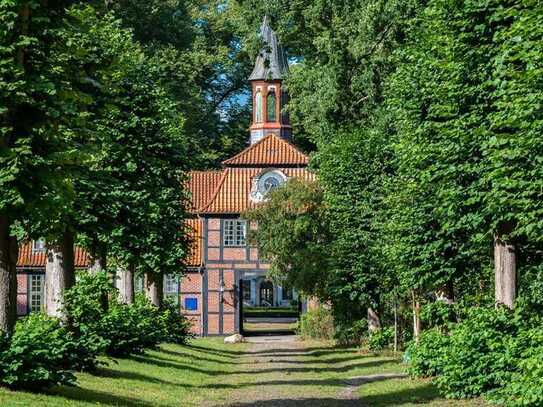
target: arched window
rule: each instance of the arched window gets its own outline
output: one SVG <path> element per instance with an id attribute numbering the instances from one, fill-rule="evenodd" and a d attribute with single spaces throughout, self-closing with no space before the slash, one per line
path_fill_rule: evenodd
<path id="1" fill-rule="evenodd" d="M 288 95 L 284 89 L 281 93 L 281 116 L 283 123 L 289 123 L 289 115 L 286 110 L 286 105 L 288 102 Z"/>
<path id="2" fill-rule="evenodd" d="M 277 120 L 276 116 L 276 112 L 277 102 L 276 97 L 275 90 L 272 89 L 268 91 L 267 100 L 267 121 L 270 122 L 274 122 Z"/>
<path id="3" fill-rule="evenodd" d="M 263 105 L 262 94 L 259 88 L 255 95 L 255 122 L 257 123 L 261 123 L 262 121 L 262 103 Z"/>

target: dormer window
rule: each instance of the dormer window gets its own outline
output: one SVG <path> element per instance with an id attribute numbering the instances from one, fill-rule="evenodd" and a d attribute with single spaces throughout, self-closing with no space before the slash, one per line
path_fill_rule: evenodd
<path id="1" fill-rule="evenodd" d="M 260 89 L 261 88 L 258 88 L 255 95 L 255 122 L 260 124 L 263 120 L 262 121 L 263 102 L 262 93 Z"/>
<path id="2" fill-rule="evenodd" d="M 32 252 L 35 253 L 40 253 L 45 252 L 45 240 L 43 239 L 39 239 L 32 242 Z"/>
<path id="3" fill-rule="evenodd" d="M 267 121 L 269 122 L 273 122 L 277 121 L 276 111 L 277 107 L 277 100 L 275 90 L 276 89 L 272 88 L 268 90 L 268 91 L 266 103 L 267 105 Z"/>

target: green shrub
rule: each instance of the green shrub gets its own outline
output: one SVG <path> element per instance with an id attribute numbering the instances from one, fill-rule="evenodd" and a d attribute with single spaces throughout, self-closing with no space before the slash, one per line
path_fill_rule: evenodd
<path id="1" fill-rule="evenodd" d="M 412 342 L 406 350 L 404 359 L 409 363 L 408 373 L 413 376 L 418 377 L 430 377 L 439 375 L 443 371 L 444 354 L 449 343 L 449 338 L 440 332 L 436 327 L 425 331 L 421 334 L 418 343 Z"/>
<path id="2" fill-rule="evenodd" d="M 322 306 L 315 309 L 309 310 L 301 316 L 299 332 L 302 337 L 316 339 L 332 339 L 334 336 L 334 320 L 330 310 Z"/>
<path id="3" fill-rule="evenodd" d="M 56 384 L 75 384 L 75 377 L 71 371 L 70 362 L 76 358 L 71 353 L 76 346 L 73 341 L 72 335 L 65 328 L 61 327 L 58 320 L 41 314 L 33 314 L 18 321 L 13 334 L 9 340 L 4 337 L 0 340 L 0 382 L 10 387 L 25 388 L 44 387 Z"/>
<path id="4" fill-rule="evenodd" d="M 508 310 L 501 308 L 497 310 L 493 308 L 473 308 L 467 312 L 467 318 L 454 326 L 451 332 L 443 357 L 443 364 L 441 373 L 436 379 L 437 386 L 445 396 L 453 398 L 464 398 L 475 397 L 497 388 L 509 380 L 514 369 L 513 338 L 517 330 L 517 325 L 513 313 Z"/>
<path id="5" fill-rule="evenodd" d="M 137 295 L 133 304 L 122 304 L 116 303 L 111 305 L 107 313 L 103 318 L 100 327 L 99 334 L 108 337 L 109 343 L 106 349 L 106 353 L 111 356 L 127 356 L 131 354 L 142 354 L 146 348 L 151 348 L 155 347 L 163 340 L 164 332 L 163 324 L 160 319 L 161 315 L 159 309 L 154 306 L 142 295 Z"/>
<path id="6" fill-rule="evenodd" d="M 524 329 L 516 336 L 514 346 L 513 354 L 520 353 L 515 359 L 515 370 L 504 384 L 505 385 L 489 398 L 501 404 L 505 404 L 509 406 L 543 406 L 543 327 L 538 328 Z"/>
<path id="7" fill-rule="evenodd" d="M 392 328 L 381 328 L 371 333 L 369 337 L 368 346 L 370 350 L 376 351 L 383 350 L 389 347 L 393 343 L 394 337 L 394 332 Z"/>
<path id="8" fill-rule="evenodd" d="M 78 348 L 73 353 L 79 358 L 72 363 L 80 362 L 76 367 L 82 369 L 91 369 L 95 367 L 96 355 L 101 352 L 111 356 L 119 357 L 143 353 L 146 348 L 152 348 L 163 342 L 185 343 L 190 337 L 189 331 L 190 323 L 180 313 L 175 305 L 165 302 L 164 308 L 160 310 L 154 306 L 142 295 L 138 294 L 133 304 L 121 304 L 116 300 L 117 292 L 111 284 L 105 272 L 92 275 L 83 272 L 79 277 L 76 285 L 64 294 L 64 307 L 71 322 L 70 327 L 77 341 Z"/>
<path id="9" fill-rule="evenodd" d="M 362 339 L 366 337 L 368 329 L 367 323 L 367 319 L 362 319 L 349 324 L 344 324 L 336 325 L 335 332 L 334 336 L 338 344 L 347 346 L 348 345 L 361 345 Z"/>
<path id="10" fill-rule="evenodd" d="M 435 301 L 424 304 L 421 310 L 421 318 L 423 325 L 428 328 L 442 327 L 455 320 L 455 312 L 454 305 L 445 303 L 444 301 Z"/>
<path id="11" fill-rule="evenodd" d="M 190 332 L 191 322 L 181 314 L 178 306 L 172 301 L 165 300 L 164 303 L 161 316 L 164 332 L 163 330 L 162 341 L 165 342 L 180 344 L 187 344 L 189 340 L 195 336 Z"/>

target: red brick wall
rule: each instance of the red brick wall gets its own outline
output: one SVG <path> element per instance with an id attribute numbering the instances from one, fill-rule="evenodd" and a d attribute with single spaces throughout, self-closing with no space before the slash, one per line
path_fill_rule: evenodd
<path id="1" fill-rule="evenodd" d="M 201 293 L 202 289 L 202 276 L 198 273 L 188 273 L 181 278 L 180 289 L 180 301 L 183 313 L 192 323 L 191 332 L 196 335 L 202 335 L 202 329 L 202 297 Z M 184 309 L 186 298 L 197 298 L 197 309 L 190 311 Z"/>
<path id="2" fill-rule="evenodd" d="M 220 231 L 216 230 L 211 230 L 209 231 L 208 232 L 208 246 L 216 246 L 216 247 L 221 245 L 220 235 Z"/>
<path id="3" fill-rule="evenodd" d="M 224 248 L 223 251 L 223 259 L 226 261 L 246 261 L 247 259 L 247 252 L 246 248 Z"/>

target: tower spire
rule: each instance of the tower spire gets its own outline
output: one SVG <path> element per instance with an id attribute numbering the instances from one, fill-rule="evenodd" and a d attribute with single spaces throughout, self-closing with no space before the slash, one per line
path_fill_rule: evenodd
<path id="1" fill-rule="evenodd" d="M 269 24 L 269 17 L 265 15 L 260 30 L 260 35 L 263 45 L 256 59 L 255 66 L 248 80 L 252 83 L 253 99 L 253 121 L 251 127 L 251 144 L 255 143 L 267 135 L 273 133 L 288 140 L 292 134 L 288 116 L 283 112 L 283 108 L 287 101 L 287 95 L 282 85 L 282 81 L 288 73 L 288 62 L 286 54 L 275 33 Z"/>
<path id="2" fill-rule="evenodd" d="M 260 51 L 257 57 L 254 68 L 249 78 L 250 81 L 257 80 L 264 80 L 283 79 L 288 73 L 288 63 L 286 53 L 279 41 L 276 34 L 269 24 L 269 19 L 267 15 L 265 15 L 260 30 L 260 37 L 264 45 Z"/>

